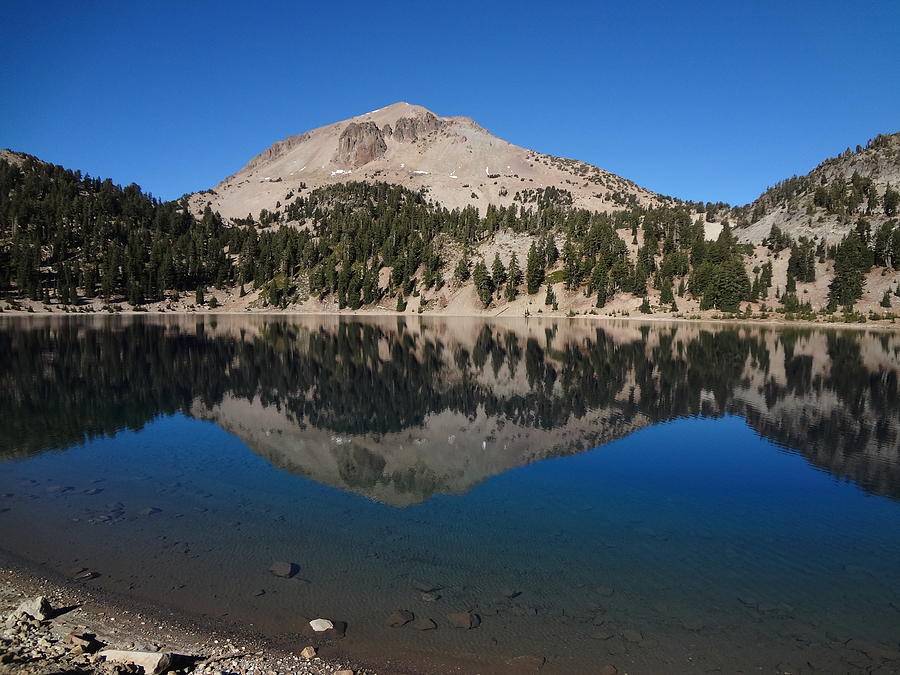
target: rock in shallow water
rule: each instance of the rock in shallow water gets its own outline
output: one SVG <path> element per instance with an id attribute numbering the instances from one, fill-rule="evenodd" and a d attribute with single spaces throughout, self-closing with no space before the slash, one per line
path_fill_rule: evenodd
<path id="1" fill-rule="evenodd" d="M 639 630 L 633 629 L 624 629 L 621 634 L 624 639 L 629 642 L 636 643 L 640 643 L 643 639 L 643 635 Z"/>
<path id="2" fill-rule="evenodd" d="M 407 610 L 397 610 L 388 616 L 386 621 L 388 626 L 393 627 L 401 627 L 411 622 L 415 618 L 413 613 Z"/>
<path id="3" fill-rule="evenodd" d="M 477 628 L 481 622 L 480 616 L 472 612 L 459 612 L 457 613 L 451 613 L 447 615 L 447 619 L 452 627 L 462 629 L 470 629 Z"/>
<path id="4" fill-rule="evenodd" d="M 283 561 L 275 561 L 270 568 L 270 571 L 273 575 L 284 578 L 290 578 L 296 575 L 299 571 L 300 567 L 296 563 Z"/>
<path id="5" fill-rule="evenodd" d="M 333 622 L 327 619 L 317 618 L 309 622 L 310 627 L 317 632 L 322 632 L 334 629 L 334 625 Z"/>
<path id="6" fill-rule="evenodd" d="M 442 589 L 442 586 L 433 583 L 420 581 L 421 580 L 412 580 L 411 585 L 417 590 L 423 593 L 430 593 L 438 591 Z"/>
<path id="7" fill-rule="evenodd" d="M 413 621 L 411 625 L 414 629 L 422 631 L 433 630 L 437 629 L 437 625 L 435 621 L 429 618 L 420 618 Z"/>

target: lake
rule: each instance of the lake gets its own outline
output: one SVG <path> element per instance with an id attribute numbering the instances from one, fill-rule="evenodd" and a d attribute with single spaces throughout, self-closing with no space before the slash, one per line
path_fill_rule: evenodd
<path id="1" fill-rule="evenodd" d="M 900 667 L 900 336 L 878 331 L 654 322 L 518 319 L 511 320 L 182 315 L 178 316 L 3 318 L 0 334 L 0 548 L 49 574 L 94 573 L 80 584 L 263 635 L 298 650 L 309 643 L 307 621 L 318 616 L 346 623 L 346 637 L 321 637 L 323 654 L 342 653 L 392 672 L 522 672 L 546 659 L 542 673 L 583 673 L 612 662 L 627 673 L 776 672 L 896 672 Z M 465 611 L 477 628 L 453 628 L 448 615 Z M 269 571 L 276 560 L 297 564 L 290 579 Z M 399 609 L 412 613 L 413 621 L 393 628 L 387 618 Z"/>

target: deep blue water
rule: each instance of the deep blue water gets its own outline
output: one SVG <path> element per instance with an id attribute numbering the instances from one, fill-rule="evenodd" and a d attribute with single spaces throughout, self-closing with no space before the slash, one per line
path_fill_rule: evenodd
<path id="1" fill-rule="evenodd" d="M 545 672 L 578 672 L 610 662 L 629 673 L 744 672 L 890 672 L 900 667 L 900 514 L 896 338 L 879 334 L 688 327 L 576 324 L 437 322 L 416 323 L 225 318 L 172 325 L 173 320 L 7 323 L 0 327 L 4 360 L 0 406 L 9 424 L 0 451 L 0 537 L 6 550 L 59 574 L 86 567 L 99 575 L 88 584 L 297 643 L 310 617 L 347 621 L 347 637 L 322 646 L 377 663 L 395 657 L 419 672 L 515 672 L 508 659 L 524 654 L 542 655 Z M 387 627 L 385 617 L 399 608 L 436 621 L 437 630 Z M 470 610 L 479 615 L 482 625 L 467 632 L 449 627 L 447 613 Z M 298 563 L 297 578 L 280 579 L 267 571 L 276 559 Z M 440 588 L 438 601 L 425 601 L 414 585 L 423 581 Z"/>

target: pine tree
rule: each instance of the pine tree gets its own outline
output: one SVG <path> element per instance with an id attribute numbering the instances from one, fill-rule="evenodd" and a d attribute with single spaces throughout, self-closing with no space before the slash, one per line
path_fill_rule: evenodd
<path id="1" fill-rule="evenodd" d="M 660 297 L 660 304 L 670 304 L 675 302 L 674 297 L 673 291 L 672 284 L 670 280 L 666 279 L 662 285 Z"/>
<path id="2" fill-rule="evenodd" d="M 499 253 L 496 253 L 492 264 L 491 275 L 496 288 L 498 289 L 506 282 L 507 276 L 507 271 L 500 258 Z"/>
<path id="3" fill-rule="evenodd" d="M 551 285 L 548 283 L 546 286 L 546 293 L 544 302 L 546 306 L 554 305 L 555 307 L 557 301 L 556 297 Z"/>
<path id="4" fill-rule="evenodd" d="M 533 240 L 528 253 L 526 265 L 526 285 L 528 294 L 533 295 L 537 293 L 544 280 L 544 270 L 542 258 Z"/>
<path id="5" fill-rule="evenodd" d="M 897 214 L 900 207 L 900 193 L 889 185 L 888 185 L 885 190 L 882 200 L 885 215 L 891 217 Z"/>
<path id="6" fill-rule="evenodd" d="M 522 280 L 522 273 L 519 266 L 516 254 L 514 252 L 511 257 L 507 272 L 506 291 L 506 298 L 510 301 L 514 300 L 518 294 L 518 286 Z"/>
<path id="7" fill-rule="evenodd" d="M 493 296 L 494 286 L 491 277 L 483 260 L 481 260 L 475 266 L 473 273 L 473 280 L 476 291 L 482 303 L 485 308 L 489 306 Z"/>
<path id="8" fill-rule="evenodd" d="M 470 275 L 470 267 L 471 263 L 467 252 L 464 252 L 463 256 L 459 260 L 454 270 L 454 277 L 459 283 L 463 283 L 469 279 Z"/>

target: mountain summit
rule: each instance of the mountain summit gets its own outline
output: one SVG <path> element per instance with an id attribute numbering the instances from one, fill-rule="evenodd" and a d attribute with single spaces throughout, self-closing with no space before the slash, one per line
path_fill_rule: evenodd
<path id="1" fill-rule="evenodd" d="M 382 181 L 425 192 L 426 196 L 451 209 L 473 205 L 483 211 L 488 204 L 503 205 L 536 201 L 542 190 L 555 187 L 564 203 L 599 211 L 672 201 L 616 175 L 586 163 L 538 153 L 501 140 L 467 117 L 442 117 L 421 106 L 399 102 L 371 112 L 287 138 L 269 147 L 211 190 L 194 196 L 193 206 L 199 210 L 208 205 L 227 217 L 256 216 L 262 209 L 275 210 L 277 201 L 286 201 L 286 194 L 346 181 Z"/>

